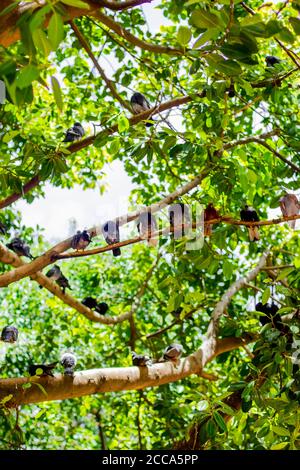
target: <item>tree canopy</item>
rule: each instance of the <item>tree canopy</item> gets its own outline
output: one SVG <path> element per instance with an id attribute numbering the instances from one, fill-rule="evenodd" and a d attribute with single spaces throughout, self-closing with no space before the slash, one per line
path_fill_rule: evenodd
<path id="1" fill-rule="evenodd" d="M 280 197 L 299 192 L 299 68 L 300 1 L 180 0 L 61 0 L 17 1 L 3 0 L 0 9 L 0 79 L 7 95 L 0 97 L 0 282 L 1 330 L 9 324 L 19 328 L 19 338 L 16 344 L 0 343 L 0 448 L 57 449 L 300 449 L 300 372 L 298 362 L 299 337 L 300 255 L 299 233 L 287 224 L 300 218 L 299 213 L 279 215 Z M 104 193 L 104 165 L 119 159 L 135 185 L 131 193 L 129 213 L 117 217 L 121 238 L 107 246 L 100 226 L 88 228 L 92 243 L 83 251 L 72 248 L 72 237 L 51 247 L 41 228 L 25 226 L 14 203 L 22 198 L 29 202 L 44 197 L 45 183 L 71 190 L 76 184 L 87 190 L 99 184 Z M 65 376 L 59 363 L 53 377 L 28 374 L 29 363 L 55 363 L 64 350 L 71 350 L 79 359 L 74 376 Z M 190 234 L 178 239 L 168 221 L 168 206 L 185 203 L 193 214 L 193 221 L 182 221 L 199 241 L 189 250 Z M 151 247 L 135 227 L 141 213 L 149 211 L 160 219 L 154 237 L 159 245 Z M 29 244 L 34 260 L 22 257 L 6 246 L 17 235 Z M 58 264 L 73 288 L 64 290 L 44 273 Z M 170 343 L 182 344 L 184 352 L 179 362 L 159 360 Z M 134 92 L 142 93 L 150 104 L 143 112 L 135 115 L 130 101 Z M 147 23 L 147 9 L 150 4 L 162 12 L 165 22 L 159 28 Z M 80 121 L 86 134 L 72 143 L 64 142 L 66 130 Z M 199 205 L 205 209 L 211 202 L 217 211 L 210 223 L 195 218 Z M 81 303 L 89 295 L 110 306 L 105 315 Z M 152 356 L 153 365 L 137 367 L 132 365 L 131 351 Z M 247 205 L 255 208 L 260 221 L 241 221 L 240 212 Z M 247 231 L 258 225 L 261 239 L 251 243 Z M 278 307 L 271 316 L 264 316 L 256 305 L 259 301 L 264 309 Z M 113 257 L 112 250 L 121 247 L 121 256 Z"/>

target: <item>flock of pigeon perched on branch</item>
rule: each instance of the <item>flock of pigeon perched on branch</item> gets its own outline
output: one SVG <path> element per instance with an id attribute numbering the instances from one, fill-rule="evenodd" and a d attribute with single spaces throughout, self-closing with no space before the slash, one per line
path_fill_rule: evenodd
<path id="1" fill-rule="evenodd" d="M 191 224 L 192 217 L 189 207 L 184 203 L 171 204 L 168 210 L 171 235 L 177 238 L 185 235 L 185 231 L 183 226 Z M 183 351 L 181 344 L 173 343 L 165 349 L 161 359 L 155 361 L 146 355 L 140 355 L 132 351 L 132 365 L 140 367 L 146 367 L 158 362 L 171 361 L 174 365 L 178 364 Z M 140 236 L 148 240 L 149 245 L 156 246 L 158 241 L 153 235 L 157 230 L 157 220 L 149 210 L 140 214 L 137 224 L 137 228 Z M 257 303 L 256 310 L 264 314 L 259 318 L 262 325 L 271 322 L 278 328 L 282 328 L 277 305 Z M 280 207 L 284 217 L 299 215 L 300 210 L 300 203 L 295 195 L 286 193 L 280 200 Z M 107 244 L 112 245 L 120 242 L 119 222 L 110 220 L 102 226 L 102 233 Z M 53 371 L 59 363 L 59 360 L 50 364 L 31 364 L 28 369 L 30 376 L 54 376 Z M 19 237 L 15 237 L 6 246 L 19 256 L 24 256 L 33 260 L 29 245 Z M 87 229 L 76 233 L 72 238 L 71 247 L 75 250 L 85 250 L 93 239 Z M 46 274 L 48 278 L 57 283 L 64 293 L 67 288 L 71 289 L 69 282 L 62 272 L 59 266 L 55 264 Z M 139 114 L 151 109 L 150 104 L 143 94 L 137 92 L 130 98 L 133 114 Z M 60 363 L 63 367 L 65 376 L 73 377 L 77 361 L 76 356 L 70 352 L 64 352 L 60 358 Z M 204 211 L 204 222 L 205 220 L 204 236 L 212 236 L 213 224 L 207 223 L 211 220 L 219 219 L 220 215 L 211 202 Z M 82 139 L 85 134 L 84 128 L 78 121 L 66 131 L 63 142 L 70 143 Z M 108 304 L 89 296 L 82 299 L 82 304 L 103 316 L 109 309 Z M 15 343 L 18 339 L 18 329 L 13 326 L 5 326 L 1 334 L 1 341 L 8 343 Z M 247 205 L 240 211 L 241 221 L 254 222 L 259 221 L 259 216 L 254 208 Z M 250 242 L 260 240 L 259 226 L 252 225 L 248 227 Z M 273 67 L 281 61 L 272 55 L 265 58 L 267 67 Z M 121 256 L 121 250 L 116 246 L 112 251 L 114 257 Z M 150 116 L 145 125 L 150 128 L 154 123 L 154 119 Z M 0 223 L 0 233 L 6 234 L 7 230 L 4 224 Z M 291 228 L 295 228 L 295 219 L 288 222 Z M 174 313 L 180 315 L 180 311 Z"/>
<path id="2" fill-rule="evenodd" d="M 77 357 L 70 351 L 62 353 L 60 360 L 49 364 L 30 364 L 28 368 L 28 372 L 31 377 L 36 376 L 44 377 L 47 376 L 54 377 L 53 372 L 59 362 L 64 367 L 64 376 L 74 377 L 74 372 L 77 362 Z M 172 343 L 164 350 L 163 355 L 160 359 L 156 360 L 151 359 L 148 355 L 138 355 L 133 350 L 131 354 L 132 358 L 132 365 L 134 366 L 143 367 L 150 366 L 156 363 L 167 362 L 171 362 L 175 365 L 179 365 L 179 360 L 183 352 L 183 348 L 180 344 Z M 7 343 L 13 343 L 17 342 L 19 334 L 18 329 L 13 326 L 7 326 L 2 329 L 0 340 Z M 85 298 L 86 304 L 91 305 L 93 299 L 90 297 Z M 101 303 L 94 306 L 96 310 Z M 101 306 L 106 305 L 104 302 Z"/>

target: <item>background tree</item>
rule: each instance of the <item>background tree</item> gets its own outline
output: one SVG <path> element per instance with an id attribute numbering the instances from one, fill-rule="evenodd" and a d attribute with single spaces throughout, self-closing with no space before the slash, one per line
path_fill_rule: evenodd
<path id="1" fill-rule="evenodd" d="M 51 449 L 115 448 L 299 449 L 299 369 L 291 360 L 299 333 L 299 236 L 282 223 L 288 218 L 266 221 L 285 191 L 295 193 L 299 188 L 299 59 L 300 2 L 218 1 L 156 1 L 170 23 L 155 34 L 150 33 L 141 5 L 152 0 L 131 0 L 115 1 L 48 0 L 44 2 L 2 2 L 0 21 L 0 77 L 6 85 L 7 99 L 1 106 L 0 166 L 1 223 L 7 225 L 9 232 L 0 245 L 1 327 L 12 323 L 21 330 L 17 345 L 1 344 L 1 448 L 20 447 Z M 89 229 L 94 239 L 84 256 L 70 250 L 71 238 L 51 247 L 43 240 L 43 231 L 24 226 L 13 204 L 22 197 L 30 202 L 43 195 L 45 182 L 71 189 L 76 184 L 92 189 L 102 179 L 104 163 L 120 159 L 136 187 L 131 196 L 132 212 L 119 218 L 121 233 L 126 222 L 132 229 L 129 242 L 121 240 L 122 256 L 113 259 L 102 238 L 100 227 Z M 213 202 L 221 217 L 214 221 L 213 234 L 200 250 L 186 251 L 184 241 L 175 243 L 165 222 L 158 252 L 141 241 L 134 228 L 141 203 L 157 212 L 174 201 L 206 204 Z M 54 362 L 63 350 L 71 348 L 79 358 L 78 371 L 73 380 L 58 373 L 55 378 L 27 377 L 30 360 Z M 178 366 L 163 362 L 148 368 L 131 368 L 130 349 L 159 358 L 164 348 L 173 341 L 183 344 L 185 357 Z M 239 221 L 239 210 L 247 203 L 254 206 L 261 217 L 261 241 L 249 244 L 246 228 Z M 262 328 L 255 307 L 255 296 L 264 303 L 276 299 L 283 323 L 270 322 Z M 22 233 L 37 259 L 27 263 L 4 246 L 15 232 Z M 40 271 L 56 262 L 61 265 L 73 288 L 65 294 Z M 140 115 L 131 116 L 130 97 L 134 91 L 143 92 L 154 108 Z M 69 145 L 62 144 L 65 130 L 79 120 L 86 130 L 86 137 Z M 103 316 L 80 303 L 89 294 L 109 303 L 109 314 Z M 280 63 L 266 67 L 265 56 L 278 56 Z M 113 63 L 114 72 L 107 76 L 105 57 Z M 154 117 L 154 125 L 146 129 L 144 120 Z"/>

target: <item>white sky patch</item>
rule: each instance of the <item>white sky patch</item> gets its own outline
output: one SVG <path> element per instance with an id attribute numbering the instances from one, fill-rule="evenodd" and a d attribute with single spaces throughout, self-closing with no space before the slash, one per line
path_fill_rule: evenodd
<path id="1" fill-rule="evenodd" d="M 23 200 L 16 202 L 16 208 L 20 210 L 22 214 L 23 223 L 28 226 L 34 227 L 38 225 L 44 228 L 45 238 L 49 241 L 56 241 L 64 239 L 70 235 L 70 226 L 72 220 L 76 220 L 78 229 L 89 228 L 95 224 L 100 224 L 111 218 L 124 214 L 128 212 L 128 200 L 131 191 L 134 187 L 129 176 L 125 172 L 122 162 L 116 161 L 104 167 L 107 177 L 101 180 L 101 184 L 107 184 L 107 189 L 105 194 L 101 195 L 99 189 L 92 189 L 84 190 L 77 186 L 70 190 L 68 189 L 54 187 L 50 184 L 46 184 L 45 189 L 45 198 L 39 198 L 30 204 Z"/>

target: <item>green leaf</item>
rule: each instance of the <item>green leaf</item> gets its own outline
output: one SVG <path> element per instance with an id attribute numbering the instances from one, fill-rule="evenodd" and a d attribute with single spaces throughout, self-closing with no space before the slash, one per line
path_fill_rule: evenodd
<path id="1" fill-rule="evenodd" d="M 225 259 L 223 263 L 223 272 L 226 279 L 230 279 L 232 276 L 234 270 L 234 266 L 229 260 Z"/>
<path id="2" fill-rule="evenodd" d="M 25 383 L 22 385 L 23 390 L 24 389 L 28 389 L 31 388 L 32 384 L 29 382 Z"/>
<path id="3" fill-rule="evenodd" d="M 299 19 L 294 17 L 290 17 L 289 20 L 289 21 L 291 24 L 293 28 L 295 33 L 298 35 L 300 35 L 300 21 Z"/>
<path id="4" fill-rule="evenodd" d="M 262 295 L 262 300 L 261 300 L 263 304 L 266 304 L 267 303 L 269 299 L 271 294 L 271 290 L 270 287 L 267 287 L 264 291 Z"/>
<path id="5" fill-rule="evenodd" d="M 37 29 L 41 27 L 42 29 L 46 18 L 47 12 L 48 14 L 51 10 L 51 6 L 49 5 L 45 5 L 45 6 L 40 9 L 39 9 L 33 14 L 29 24 L 30 29 L 31 33 Z"/>
<path id="6" fill-rule="evenodd" d="M 198 27 L 199 28 L 209 29 L 210 28 L 216 28 L 217 25 L 222 25 L 222 23 L 217 15 L 208 11 L 200 9 L 196 9 L 192 14 L 190 19 L 191 23 Z"/>
<path id="7" fill-rule="evenodd" d="M 40 410 L 34 417 L 34 419 L 38 419 L 46 413 L 46 410 L 44 409 Z"/>
<path id="8" fill-rule="evenodd" d="M 227 60 L 216 54 L 209 54 L 206 58 L 207 61 L 212 69 L 222 72 L 229 76 L 232 76 L 239 75 L 243 72 L 238 62 L 231 60 Z"/>
<path id="9" fill-rule="evenodd" d="M 211 39 L 216 39 L 218 36 L 220 32 L 220 29 L 218 28 L 210 28 L 199 36 L 199 37 L 193 46 L 193 49 L 198 49 L 196 48 L 200 47 L 206 43 Z"/>
<path id="10" fill-rule="evenodd" d="M 214 419 L 221 431 L 226 432 L 227 432 L 227 426 L 221 414 L 216 411 L 214 411 L 213 414 Z"/>
<path id="11" fill-rule="evenodd" d="M 118 123 L 118 129 L 120 133 L 121 133 L 129 129 L 129 122 L 127 118 L 124 114 L 122 114 L 119 116 Z"/>
<path id="12" fill-rule="evenodd" d="M 285 278 L 291 273 L 295 270 L 294 269 L 293 267 L 291 268 L 286 268 L 281 270 L 275 279 L 279 281 L 284 279 Z"/>
<path id="13" fill-rule="evenodd" d="M 283 437 L 290 437 L 290 432 L 285 428 L 278 426 L 272 426 L 272 429 L 274 432 L 276 434 Z"/>
<path id="14" fill-rule="evenodd" d="M 211 419 L 205 424 L 207 434 L 209 438 L 214 438 L 217 432 L 217 428 L 215 423 L 213 419 Z"/>
<path id="15" fill-rule="evenodd" d="M 243 399 L 242 401 L 242 405 L 241 408 L 244 413 L 246 413 L 251 409 L 252 405 L 252 400 L 247 400 Z"/>
<path id="16" fill-rule="evenodd" d="M 49 40 L 43 30 L 39 29 L 37 29 L 32 32 L 32 38 L 35 46 L 46 58 L 52 50 L 52 46 Z"/>
<path id="17" fill-rule="evenodd" d="M 3 405 L 9 401 L 12 400 L 10 399 L 14 397 L 12 396 L 14 395 L 10 394 L 6 396 L 0 401 L 1 406 L 2 405 Z"/>
<path id="18" fill-rule="evenodd" d="M 50 19 L 48 27 L 48 36 L 51 43 L 53 49 L 55 50 L 63 39 L 64 37 L 64 24 L 61 15 L 55 12 Z"/>
<path id="19" fill-rule="evenodd" d="M 51 79 L 51 83 L 55 101 L 59 111 L 62 111 L 63 109 L 63 102 L 62 98 L 61 89 L 58 80 L 55 78 L 57 77 L 52 76 Z"/>
<path id="20" fill-rule="evenodd" d="M 112 156 L 113 155 L 117 154 L 120 149 L 121 145 L 120 143 L 120 139 L 119 138 L 115 138 L 111 143 L 109 148 L 109 152 Z"/>
<path id="21" fill-rule="evenodd" d="M 83 9 L 90 9 L 90 6 L 86 3 L 80 0 L 61 0 L 62 3 L 67 5 L 72 6 Z"/>
<path id="22" fill-rule="evenodd" d="M 280 32 L 280 33 L 275 36 L 284 42 L 288 43 L 292 43 L 295 41 L 295 37 L 294 36 L 288 28 L 284 27 Z"/>
<path id="23" fill-rule="evenodd" d="M 18 136 L 20 132 L 19 130 L 14 130 L 16 131 L 11 131 L 6 133 L 2 138 L 2 141 L 5 143 L 7 143 L 14 139 L 14 138 L 17 134 Z"/>
<path id="24" fill-rule="evenodd" d="M 32 65 L 27 65 L 26 67 L 22 68 L 18 74 L 17 75 L 16 82 L 16 86 L 21 89 L 27 88 L 31 83 L 39 77 L 39 72 L 38 68 Z"/>
<path id="25" fill-rule="evenodd" d="M 289 443 L 287 442 L 283 442 L 278 444 L 272 445 L 270 449 L 273 450 L 281 450 L 288 446 Z"/>
<path id="26" fill-rule="evenodd" d="M 189 42 L 191 38 L 192 34 L 190 28 L 186 26 L 180 26 L 177 33 L 177 40 L 179 44 L 185 47 Z"/>

